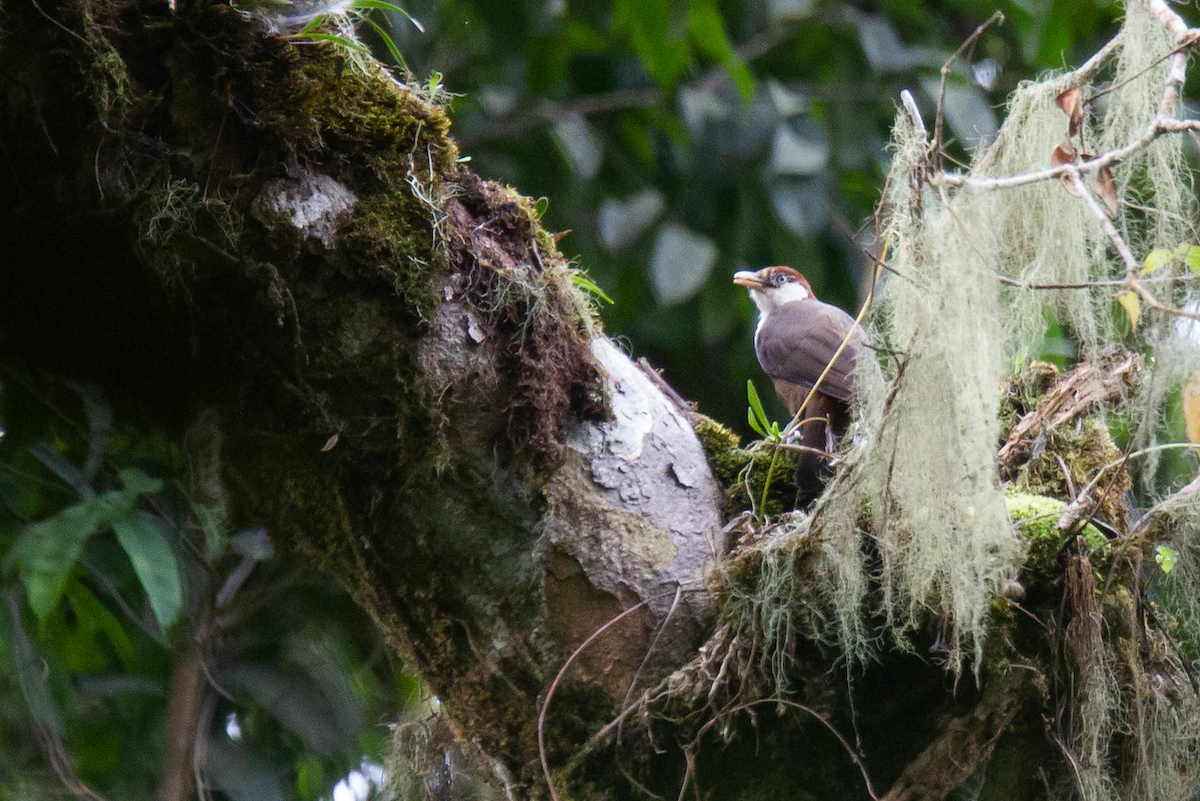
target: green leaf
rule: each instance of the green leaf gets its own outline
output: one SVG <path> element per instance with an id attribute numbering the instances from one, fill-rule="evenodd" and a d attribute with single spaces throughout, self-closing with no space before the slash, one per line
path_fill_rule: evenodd
<path id="1" fill-rule="evenodd" d="M 737 55 L 730 43 L 722 14 L 715 0 L 690 0 L 690 11 L 689 34 L 699 51 L 718 61 L 725 67 L 736 86 L 743 102 L 750 102 L 753 98 L 755 87 L 753 77 L 742 60 Z"/>
<path id="2" fill-rule="evenodd" d="M 534 209 L 534 213 L 539 220 L 543 217 L 549 206 L 549 201 L 547 197 L 543 196 L 535 200 Z"/>
<path id="3" fill-rule="evenodd" d="M 47 662 L 35 648 L 22 623 L 15 603 L 9 603 L 8 610 L 11 614 L 0 612 L 0 626 L 4 627 L 6 638 L 11 644 L 13 670 L 31 718 L 41 727 L 61 736 L 64 729 L 62 718 L 50 689 L 48 678 Z"/>
<path id="4" fill-rule="evenodd" d="M 123 494 L 133 496 L 156 493 L 163 488 L 163 482 L 159 479 L 148 476 L 141 470 L 137 468 L 126 468 L 118 471 L 118 475 L 125 489 Z"/>
<path id="5" fill-rule="evenodd" d="M 309 36 L 323 24 L 327 18 L 328 14 L 319 14 L 311 19 L 301 30 L 297 35 L 297 38 L 305 38 Z"/>
<path id="6" fill-rule="evenodd" d="M 298 37 L 314 41 L 329 42 L 353 51 L 362 53 L 369 54 L 370 50 L 360 43 L 350 40 L 345 37 L 333 34 L 317 33 L 307 33 Z"/>
<path id="7" fill-rule="evenodd" d="M 163 481 L 148 476 L 137 467 L 119 470 L 118 475 L 124 485 L 123 490 L 106 492 L 81 503 L 65 508 L 57 514 L 37 524 L 25 533 L 15 547 L 20 577 L 26 587 L 31 608 L 43 624 L 54 608 L 88 538 L 102 527 L 115 519 L 128 516 L 141 495 L 160 491 Z"/>
<path id="8" fill-rule="evenodd" d="M 768 435 L 763 429 L 756 418 L 753 408 L 748 408 L 747 411 L 749 425 L 759 436 L 764 438 Z"/>
<path id="9" fill-rule="evenodd" d="M 368 16 L 365 21 L 376 30 L 389 53 L 397 64 L 401 66 L 405 66 L 405 61 L 399 49 L 392 38 L 389 32 Z"/>
<path id="10" fill-rule="evenodd" d="M 135 660 L 135 649 L 127 633 L 115 615 L 107 609 L 85 585 L 77 580 L 71 580 L 64 589 L 64 595 L 69 603 L 74 616 L 76 631 L 82 641 L 81 645 L 90 651 L 104 653 L 98 646 L 98 635 L 103 634 L 108 639 L 121 662 L 127 669 Z M 67 664 L 71 669 L 82 673 L 78 664 Z M 93 652 L 92 659 L 97 655 Z M 102 657 L 106 662 L 108 657 Z M 68 661 L 65 654 L 64 661 Z"/>
<path id="11" fill-rule="evenodd" d="M 1190 271 L 1200 276 L 1200 246 L 1189 245 L 1185 257 L 1185 261 Z"/>
<path id="12" fill-rule="evenodd" d="M 182 607 L 182 590 L 179 570 L 175 556 L 159 528 L 158 520 L 146 512 L 136 512 L 125 517 L 112 521 L 112 527 L 122 548 L 129 557 L 154 613 L 161 627 L 166 630 L 177 620 Z"/>
<path id="13" fill-rule="evenodd" d="M 574 284 L 598 297 L 609 304 L 615 303 L 602 289 L 583 273 L 572 272 L 572 280 Z"/>
<path id="14" fill-rule="evenodd" d="M 1176 564 L 1178 559 L 1178 554 L 1175 550 L 1159 544 L 1156 548 L 1155 560 L 1164 574 L 1169 574 Z"/>
<path id="15" fill-rule="evenodd" d="M 353 8 L 360 9 L 374 9 L 390 11 L 401 15 L 414 25 L 422 34 L 426 31 L 423 26 L 417 19 L 413 17 L 401 7 L 385 0 L 357 0 L 353 4 Z"/>
<path id="16" fill-rule="evenodd" d="M 35 525 L 24 534 L 15 547 L 20 577 L 26 588 L 30 606 L 40 622 L 44 623 L 56 605 L 64 586 L 82 551 L 87 539 L 101 527 L 117 502 L 119 493 L 109 492 L 83 503 L 68 507 L 52 517 Z"/>
<path id="17" fill-rule="evenodd" d="M 627 37 L 653 79 L 663 89 L 670 88 L 688 67 L 690 58 L 689 48 L 685 38 L 686 31 L 683 10 L 676 8 L 673 0 L 615 0 L 613 7 L 614 26 L 619 33 Z"/>
<path id="18" fill-rule="evenodd" d="M 761 425 L 765 428 L 769 421 L 765 413 L 760 399 L 752 380 L 748 380 L 747 385 L 747 393 L 750 406 Z"/>
<path id="19" fill-rule="evenodd" d="M 1174 257 L 1172 251 L 1164 249 L 1155 249 L 1148 254 L 1143 265 L 1142 274 L 1147 275 L 1170 263 Z"/>

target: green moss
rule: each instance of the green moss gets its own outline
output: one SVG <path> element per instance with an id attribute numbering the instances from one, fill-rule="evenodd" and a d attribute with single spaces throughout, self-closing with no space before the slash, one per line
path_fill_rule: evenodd
<path id="1" fill-rule="evenodd" d="M 797 493 L 794 478 L 798 460 L 789 451 L 764 449 L 756 450 L 740 447 L 740 437 L 727 427 L 701 414 L 694 427 L 715 476 L 724 489 L 724 510 L 729 517 L 752 508 L 764 515 L 776 515 L 796 508 Z M 771 481 L 764 505 L 763 500 L 764 490 L 767 486 L 768 474 Z"/>
<path id="2" fill-rule="evenodd" d="M 353 249 L 378 256 L 377 268 L 390 270 L 395 293 L 417 317 L 434 308 L 437 302 L 428 271 L 432 250 L 429 234 L 429 221 L 424 211 L 407 194 L 384 191 L 360 199 L 353 211 L 351 220 L 345 231 Z"/>
<path id="3" fill-rule="evenodd" d="M 1068 505 L 1064 502 L 1054 498 L 1011 490 L 1006 493 L 1006 506 L 1018 529 L 1028 542 L 1028 553 L 1024 567 L 1026 572 L 1037 579 L 1044 580 L 1050 579 L 1060 574 L 1059 555 L 1067 544 L 1067 535 L 1054 528 Z M 1108 540 L 1094 525 L 1086 524 L 1081 532 L 1090 551 L 1104 551 Z"/>
<path id="4" fill-rule="evenodd" d="M 1025 464 L 1015 482 L 1015 489 L 1032 494 L 1049 496 L 1070 501 L 1074 496 L 1072 490 L 1084 487 L 1106 466 L 1121 459 L 1122 454 L 1113 441 L 1105 424 L 1096 417 L 1083 417 L 1073 425 L 1060 426 L 1045 433 L 1044 449 Z M 1099 503 L 1095 516 L 1119 528 L 1127 521 L 1129 513 L 1125 498 L 1130 488 L 1130 479 L 1123 469 L 1108 472 L 1109 481 L 1101 481 L 1094 491 Z"/>

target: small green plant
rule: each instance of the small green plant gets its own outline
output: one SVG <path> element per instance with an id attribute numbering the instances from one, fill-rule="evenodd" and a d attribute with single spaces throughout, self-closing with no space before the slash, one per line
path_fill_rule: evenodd
<path id="1" fill-rule="evenodd" d="M 615 302 L 595 283 L 584 273 L 579 271 L 572 271 L 571 276 L 572 282 L 577 286 L 611 305 Z"/>
<path id="2" fill-rule="evenodd" d="M 760 437 L 772 442 L 781 442 L 783 438 L 778 423 L 767 418 L 758 394 L 752 380 L 747 381 L 747 391 L 749 403 L 748 414 L 748 422 L 750 426 Z"/>
<path id="3" fill-rule="evenodd" d="M 369 15 L 371 11 L 377 10 L 399 14 L 411 22 L 419 31 L 424 32 L 423 25 L 401 7 L 385 0 L 355 0 L 349 5 L 339 9 L 336 13 L 349 19 L 348 33 L 360 22 L 364 22 L 375 30 L 388 52 L 398 65 L 402 67 L 407 65 L 391 34 Z M 360 42 L 343 33 L 330 33 L 319 30 L 335 12 L 325 12 L 312 17 L 293 38 L 299 40 L 314 42 L 329 42 L 353 52 L 370 56 L 370 50 Z"/>
<path id="4" fill-rule="evenodd" d="M 1163 545 L 1156 546 L 1155 560 L 1164 574 L 1168 574 L 1172 571 L 1176 564 L 1178 559 L 1178 552 L 1173 549 Z"/>

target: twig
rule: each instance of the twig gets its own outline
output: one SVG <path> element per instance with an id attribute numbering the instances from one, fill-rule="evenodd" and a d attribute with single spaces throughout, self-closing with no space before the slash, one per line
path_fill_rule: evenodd
<path id="1" fill-rule="evenodd" d="M 1100 223 L 1102 228 L 1116 249 L 1126 267 L 1126 276 L 1125 281 L 1142 299 L 1151 308 L 1168 314 L 1200 320 L 1200 312 L 1191 311 L 1168 306 L 1162 303 L 1142 285 L 1138 278 L 1140 267 L 1129 246 L 1117 231 L 1105 212 L 1099 205 L 1085 184 L 1076 165 L 1068 164 L 1064 166 L 1074 188 Z"/>
<path id="2" fill-rule="evenodd" d="M 734 706 L 708 721 L 700 728 L 691 744 L 693 749 L 706 733 L 723 718 L 747 710 L 755 706 L 766 704 L 774 704 L 789 707 L 805 713 L 813 717 L 832 733 L 860 771 L 869 796 L 875 801 L 880 801 L 875 792 L 864 764 L 849 743 L 829 721 L 827 717 L 800 703 L 786 699 L 776 698 L 759 699 Z M 685 784 L 681 791 L 686 790 L 686 778 Z"/>
<path id="3" fill-rule="evenodd" d="M 943 65 L 940 72 L 940 80 L 935 121 L 935 130 L 934 137 L 930 145 L 934 159 L 934 169 L 941 172 L 943 155 L 942 151 L 943 143 L 942 138 L 944 118 L 944 104 L 946 87 L 951 64 L 961 56 L 983 33 L 993 23 L 1002 24 L 1005 18 L 1003 13 L 997 10 L 968 37 Z"/>
<path id="4" fill-rule="evenodd" d="M 601 626 L 585 639 L 569 656 L 552 681 L 537 717 L 537 735 L 539 758 L 549 790 L 552 801 L 558 801 L 558 795 L 553 783 L 546 753 L 544 731 L 546 714 L 553 696 L 573 661 L 593 642 L 612 626 L 653 601 L 672 596 L 685 589 L 682 584 L 674 590 L 659 594 L 643 600 L 623 611 Z"/>

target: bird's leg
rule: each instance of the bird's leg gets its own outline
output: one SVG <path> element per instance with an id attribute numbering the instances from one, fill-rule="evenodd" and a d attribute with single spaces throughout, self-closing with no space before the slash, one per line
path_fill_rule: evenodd
<path id="1" fill-rule="evenodd" d="M 825 419 L 824 433 L 825 435 L 825 451 L 828 453 L 833 453 L 835 442 L 834 433 L 832 424 L 831 415 L 826 414 Z"/>

